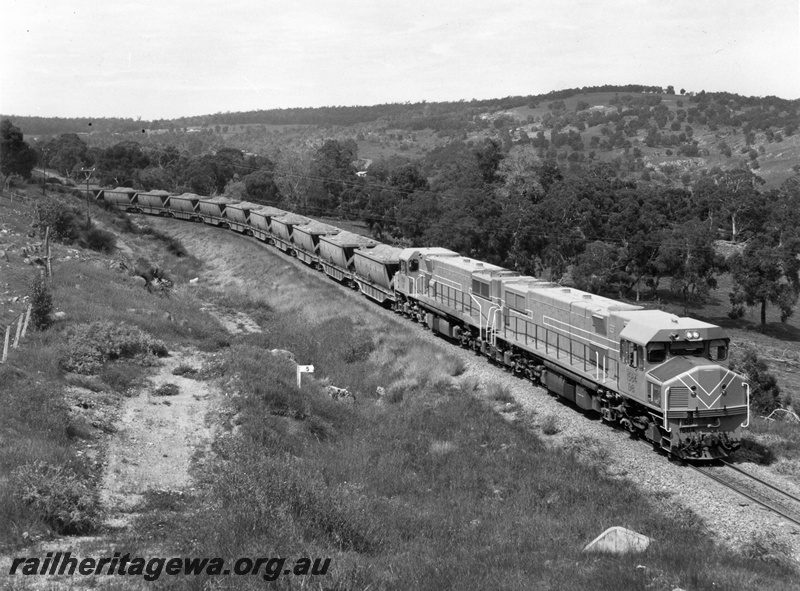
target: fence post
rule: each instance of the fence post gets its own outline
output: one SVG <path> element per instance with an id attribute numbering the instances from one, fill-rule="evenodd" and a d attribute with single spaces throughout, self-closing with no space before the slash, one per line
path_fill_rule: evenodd
<path id="1" fill-rule="evenodd" d="M 17 328 L 13 345 L 14 349 L 18 348 L 19 341 L 22 328 L 24 314 L 20 314 L 17 324 Z"/>
<path id="2" fill-rule="evenodd" d="M 29 304 L 25 315 L 25 319 L 21 335 L 23 339 L 25 337 L 29 321 L 32 309 L 32 304 Z"/>
<path id="3" fill-rule="evenodd" d="M 10 331 L 11 327 L 9 324 L 5 329 L 4 347 L 2 357 L 2 361 L 4 364 L 7 359 L 10 339 Z"/>

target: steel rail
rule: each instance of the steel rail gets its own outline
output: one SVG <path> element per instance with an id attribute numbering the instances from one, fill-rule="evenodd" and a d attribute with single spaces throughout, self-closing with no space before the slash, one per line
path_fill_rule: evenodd
<path id="1" fill-rule="evenodd" d="M 794 495 L 744 470 L 725 460 L 720 460 L 724 465 L 745 476 L 777 492 L 799 503 L 800 503 L 800 497 Z"/>
<path id="2" fill-rule="evenodd" d="M 691 468 L 706 477 L 737 493 L 742 496 L 791 522 L 796 525 L 800 526 L 800 513 L 793 515 L 789 514 L 772 504 L 761 499 L 733 483 L 720 476 L 713 473 L 713 469 L 707 469 L 705 467 L 686 464 Z M 742 471 L 747 476 L 758 482 L 776 490 L 776 491 L 786 495 L 799 502 L 800 500 L 792 495 L 758 479 L 747 473 Z"/>

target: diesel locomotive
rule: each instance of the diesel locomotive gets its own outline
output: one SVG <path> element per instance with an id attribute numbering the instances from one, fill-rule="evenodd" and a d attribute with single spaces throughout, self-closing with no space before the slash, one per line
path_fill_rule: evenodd
<path id="1" fill-rule="evenodd" d="M 723 329 L 712 324 L 614 300 L 528 276 L 441 248 L 398 248 L 274 207 L 192 194 L 170 195 L 162 191 L 140 192 L 126 188 L 93 191 L 91 196 L 127 212 L 173 217 L 229 228 L 272 244 L 341 283 L 360 290 L 367 298 L 425 325 L 429 329 L 479 353 L 517 375 L 542 386 L 581 409 L 598 413 L 604 421 L 615 424 L 652 443 L 657 448 L 686 461 L 711 460 L 727 456 L 740 446 L 738 429 L 749 424 L 749 383 L 726 366 L 731 341 Z"/>

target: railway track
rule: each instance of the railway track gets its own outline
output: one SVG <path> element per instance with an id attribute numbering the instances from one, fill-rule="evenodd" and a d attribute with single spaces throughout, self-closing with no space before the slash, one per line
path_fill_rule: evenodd
<path id="1" fill-rule="evenodd" d="M 800 526 L 800 498 L 726 461 L 721 461 L 722 465 L 712 466 L 702 466 L 688 465 L 694 470 L 772 512 L 795 525 Z"/>

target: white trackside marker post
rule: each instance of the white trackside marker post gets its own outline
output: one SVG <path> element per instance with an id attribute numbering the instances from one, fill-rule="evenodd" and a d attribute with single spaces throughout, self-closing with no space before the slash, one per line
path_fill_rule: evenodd
<path id="1" fill-rule="evenodd" d="M 298 390 L 301 386 L 301 373 L 314 373 L 314 365 L 298 365 L 296 368 L 297 384 Z"/>

